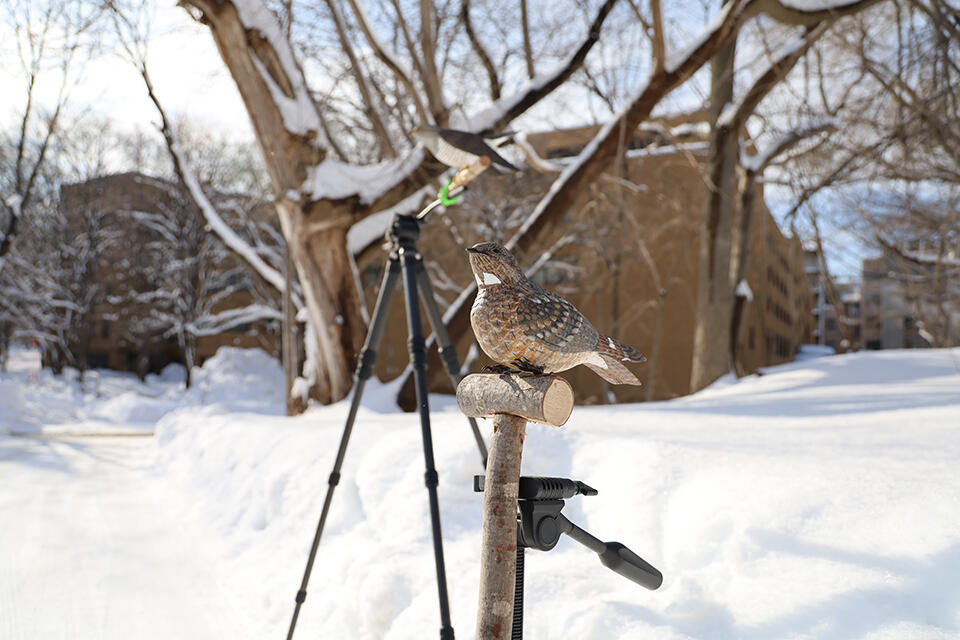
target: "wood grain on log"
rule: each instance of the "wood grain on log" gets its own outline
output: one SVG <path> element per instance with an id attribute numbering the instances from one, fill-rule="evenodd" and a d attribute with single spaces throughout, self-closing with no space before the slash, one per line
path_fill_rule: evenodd
<path id="1" fill-rule="evenodd" d="M 514 374 L 471 374 L 463 379 L 457 389 L 458 405 L 464 414 L 471 417 L 486 417 L 502 414 L 516 415 L 528 420 L 554 426 L 562 426 L 570 416 L 574 403 L 574 395 L 571 385 L 562 378 L 550 375 L 532 376 L 522 376 Z"/>

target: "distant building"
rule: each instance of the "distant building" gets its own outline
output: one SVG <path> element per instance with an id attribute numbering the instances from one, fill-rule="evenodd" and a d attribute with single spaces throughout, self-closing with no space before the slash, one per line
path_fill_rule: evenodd
<path id="1" fill-rule="evenodd" d="M 840 307 L 840 314 L 830 301 L 824 275 L 821 269 L 816 249 L 806 248 L 804 252 L 804 269 L 808 283 L 812 307 L 813 328 L 810 338 L 810 343 L 832 347 L 837 354 L 862 348 L 861 324 L 861 283 L 856 281 L 835 281 L 834 286 Z"/>
<path id="2" fill-rule="evenodd" d="M 79 235 L 95 220 L 98 238 L 113 238 L 109 247 L 89 265 L 83 285 L 95 293 L 91 313 L 83 315 L 68 339 L 67 349 L 88 368 L 106 368 L 144 373 L 157 372 L 172 362 L 183 363 L 183 352 L 176 335 L 159 328 L 153 332 L 143 329 L 150 325 L 163 298 L 150 296 L 150 292 L 170 285 L 159 281 L 163 263 L 158 264 L 152 249 L 164 241 L 163 220 L 184 221 L 196 226 L 198 247 L 212 238 L 191 202 L 175 183 L 137 173 L 124 173 L 61 186 L 59 207 L 62 214 Z M 225 249 L 215 252 L 187 246 L 180 254 L 173 252 L 165 259 L 191 261 L 191 281 L 183 286 L 193 286 L 201 299 L 194 304 L 213 314 L 246 307 L 257 300 L 269 302 L 270 292 L 238 258 Z M 277 321 L 224 323 L 222 330 L 200 331 L 194 342 L 196 364 L 213 355 L 220 346 L 260 347 L 272 353 L 277 351 L 279 328 Z M 241 196 L 211 192 L 209 197 L 235 215 L 238 210 L 258 222 L 273 220 L 273 207 Z M 50 352 L 44 358 L 66 361 L 61 354 Z M 178 231 L 178 223 L 166 227 Z"/>
<path id="3" fill-rule="evenodd" d="M 920 348 L 930 346 L 927 340 L 922 337 L 916 315 L 916 307 L 911 302 L 907 287 L 903 278 L 898 278 L 897 274 L 903 274 L 903 264 L 888 252 L 879 257 L 864 259 L 862 264 L 863 292 L 862 310 L 863 314 L 863 332 L 864 348 L 869 349 Z"/>
<path id="4" fill-rule="evenodd" d="M 618 401 L 673 398 L 689 393 L 699 260 L 699 233 L 707 190 L 700 163 L 707 149 L 705 122 L 689 124 L 679 120 L 641 129 L 624 143 L 627 161 L 583 191 L 540 251 L 553 251 L 553 258 L 532 277 L 543 286 L 562 293 L 592 320 L 598 329 L 642 350 L 649 362 L 632 368 L 646 386 L 612 388 L 583 366 L 565 373 L 583 403 L 608 402 L 614 393 Z M 747 370 L 792 360 L 800 344 L 808 341 L 813 329 L 810 293 L 800 241 L 783 235 L 759 194 L 756 205 L 746 278 L 752 297 L 746 308 L 739 346 L 740 361 Z M 556 174 L 529 170 L 514 174 L 484 173 L 472 186 L 463 203 L 434 218 L 424 227 L 420 245 L 443 309 L 472 277 L 463 247 L 480 240 L 506 240 L 554 181 Z M 375 371 L 381 379 L 393 379 L 408 366 L 407 334 L 400 295 L 395 298 Z M 596 135 L 597 126 L 527 136 L 538 155 L 560 169 Z M 379 221 L 379 233 L 368 233 L 369 241 L 354 244 L 367 303 L 372 309 L 386 257 L 380 246 L 386 219 Z M 449 388 L 441 372 L 430 372 L 438 388 Z M 456 346 L 461 357 L 471 349 L 471 338 Z M 635 187 L 623 187 L 618 181 L 622 171 Z M 487 362 L 482 355 L 473 369 Z"/>

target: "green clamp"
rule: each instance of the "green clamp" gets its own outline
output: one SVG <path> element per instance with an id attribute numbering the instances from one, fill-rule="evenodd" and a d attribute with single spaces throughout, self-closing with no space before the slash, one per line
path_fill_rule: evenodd
<path id="1" fill-rule="evenodd" d="M 439 192 L 439 197 L 443 206 L 448 207 L 455 204 L 460 203 L 461 197 L 459 196 L 452 198 L 449 197 L 449 189 L 452 183 L 451 179 Z"/>

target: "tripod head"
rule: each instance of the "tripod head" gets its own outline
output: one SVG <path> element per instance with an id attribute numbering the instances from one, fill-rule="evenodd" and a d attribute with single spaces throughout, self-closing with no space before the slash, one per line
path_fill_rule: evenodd
<path id="1" fill-rule="evenodd" d="M 564 500 L 579 495 L 591 496 L 598 494 L 596 490 L 582 482 L 565 478 L 545 477 L 520 477 L 518 499 L 519 515 L 518 544 L 525 547 L 548 551 L 554 548 L 563 533 L 597 553 L 603 565 L 633 582 L 651 590 L 660 588 L 663 578 L 661 572 L 619 542 L 603 542 L 567 519 L 561 512 L 565 504 Z M 474 479 L 474 491 L 483 492 L 485 475 L 476 475 Z"/>

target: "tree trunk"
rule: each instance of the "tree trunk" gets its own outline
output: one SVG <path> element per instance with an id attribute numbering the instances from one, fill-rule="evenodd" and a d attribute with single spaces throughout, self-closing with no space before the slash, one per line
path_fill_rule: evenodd
<path id="1" fill-rule="evenodd" d="M 283 231 L 295 263 L 319 349 L 315 386 L 310 395 L 327 404 L 345 397 L 352 386 L 351 370 L 353 356 L 361 349 L 364 330 L 360 298 L 353 279 L 345 232 L 357 218 L 358 205 L 355 198 L 340 200 L 314 199 L 302 190 L 310 168 L 320 164 L 327 155 L 320 143 L 319 119 L 301 72 L 295 65 L 289 43 L 270 38 L 270 24 L 259 23 L 275 19 L 268 14 L 257 13 L 255 5 L 243 5 L 244 16 L 238 13 L 238 4 L 209 0 L 188 0 L 190 4 L 201 10 L 222 56 L 236 83 L 252 121 L 275 192 L 279 194 L 277 208 Z M 295 106 L 296 116 L 290 114 Z"/>
<path id="2" fill-rule="evenodd" d="M 710 118 L 712 129 L 710 142 L 709 189 L 702 228 L 696 316 L 695 321 L 693 358 L 690 387 L 691 392 L 702 389 L 730 370 L 729 355 L 730 330 L 734 299 L 734 289 L 731 285 L 731 257 L 733 224 L 736 210 L 738 147 L 737 131 L 731 129 L 719 120 L 722 110 L 733 101 L 735 38 L 732 38 L 711 60 L 711 83 Z"/>

